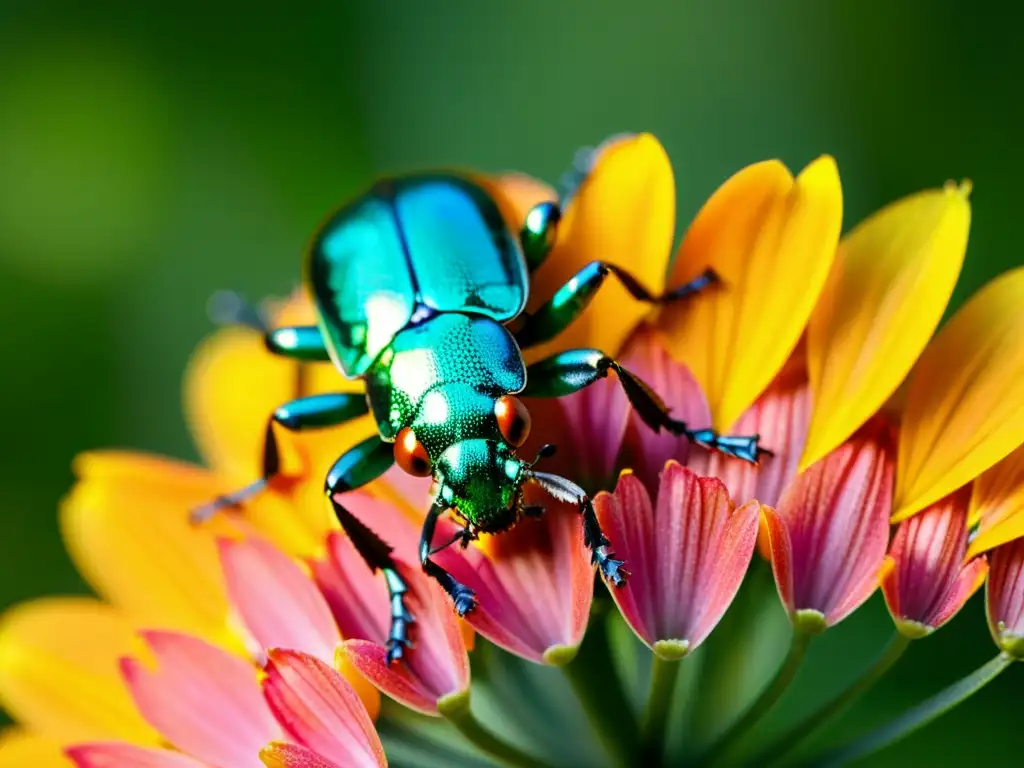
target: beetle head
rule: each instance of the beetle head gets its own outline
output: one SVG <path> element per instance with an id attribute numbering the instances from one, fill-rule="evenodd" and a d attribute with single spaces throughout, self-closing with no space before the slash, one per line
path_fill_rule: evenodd
<path id="1" fill-rule="evenodd" d="M 483 532 L 494 532 L 506 529 L 515 523 L 518 515 L 522 483 L 525 479 L 526 465 L 515 456 L 513 448 L 501 441 L 485 439 L 466 439 L 449 446 L 437 460 L 435 474 L 441 500 L 468 522 Z"/>

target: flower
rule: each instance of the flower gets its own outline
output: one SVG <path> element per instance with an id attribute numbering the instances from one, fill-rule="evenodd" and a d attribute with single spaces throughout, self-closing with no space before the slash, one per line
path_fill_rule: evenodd
<path id="1" fill-rule="evenodd" d="M 976 558 L 963 565 L 967 547 L 967 510 L 971 489 L 965 488 L 934 504 L 919 514 L 901 523 L 892 542 L 881 582 L 887 605 L 899 630 L 907 636 L 916 638 L 929 634 L 950 620 L 984 583 L 988 568 L 985 558 Z"/>
<path id="2" fill-rule="evenodd" d="M 477 608 L 458 620 L 447 596 L 419 567 L 419 536 L 428 497 L 427 483 L 392 470 L 366 488 L 338 496 L 359 522 L 385 539 L 406 582 L 413 646 L 400 664 L 386 663 L 390 615 L 386 575 L 368 570 L 323 503 L 322 478 L 339 453 L 376 429 L 370 418 L 339 428 L 282 436 L 280 476 L 261 494 L 197 527 L 188 523 L 191 508 L 259 477 L 262 437 L 271 410 L 298 395 L 352 389 L 331 367 L 272 358 L 251 330 L 221 329 L 201 345 L 186 375 L 186 414 L 208 468 L 128 452 L 94 451 L 76 460 L 77 484 L 61 508 L 62 526 L 72 559 L 102 598 L 50 599 L 15 608 L 0 620 L 0 699 L 21 725 L 0 739 L 0 765 L 302 766 L 383 765 L 385 749 L 423 746 L 455 765 L 470 751 L 507 763 L 532 766 L 549 753 L 565 762 L 601 764 L 598 743 L 622 762 L 660 753 L 679 659 L 707 642 L 721 658 L 748 657 L 774 641 L 761 632 L 712 632 L 720 621 L 748 622 L 756 599 L 733 603 L 759 547 L 796 631 L 790 655 L 761 694 L 735 702 L 737 721 L 714 723 L 722 734 L 706 756 L 727 755 L 792 682 L 807 637 L 848 617 L 880 584 L 900 630 L 920 633 L 948 622 L 983 580 L 988 557 L 988 613 L 1001 653 L 1019 658 L 1023 591 L 1020 561 L 1024 362 L 1017 319 L 1024 269 L 1009 273 L 984 288 L 936 333 L 963 263 L 970 218 L 967 183 L 921 192 L 891 204 L 841 237 L 842 192 L 834 160 L 821 156 L 795 176 L 774 160 L 742 169 L 716 191 L 688 228 L 670 269 L 676 192 L 667 156 L 653 136 L 616 136 L 591 153 L 567 198 L 553 251 L 534 277 L 530 312 L 591 260 L 609 259 L 657 295 L 713 268 L 721 284 L 665 307 L 637 303 L 611 278 L 576 324 L 551 341 L 525 351 L 529 362 L 568 347 L 598 347 L 646 381 L 691 428 L 758 436 L 767 453 L 756 467 L 646 427 L 612 376 L 566 398 L 529 401 L 535 427 L 523 454 L 548 441 L 560 446 L 549 466 L 590 491 L 610 546 L 632 572 L 625 585 L 608 587 L 620 612 L 605 612 L 577 508 L 527 489 L 546 513 L 507 532 L 437 552 L 436 562 L 477 594 Z M 548 186 L 520 174 L 483 179 L 515 228 L 533 203 L 558 197 Z M 641 684 L 614 624 L 623 620 L 654 653 L 649 698 L 641 718 L 621 690 Z M 311 307 L 298 295 L 271 312 L 275 326 L 310 322 Z M 708 663 L 697 693 L 737 694 Z M 562 668 L 577 701 L 536 671 L 538 664 Z M 436 542 L 453 539 L 455 523 L 439 521 Z M 575 737 L 586 717 L 595 738 Z M 892 521 L 901 524 L 886 555 Z"/>
<path id="3" fill-rule="evenodd" d="M 657 654 L 676 659 L 696 649 L 719 621 L 737 593 L 752 556 L 757 537 L 760 505 L 752 501 L 737 509 L 719 479 L 702 477 L 670 460 L 662 474 L 654 507 L 642 482 L 629 472 L 621 474 L 613 495 L 602 492 L 595 500 L 598 517 L 609 538 L 616 543 L 618 555 L 637 565 L 624 588 L 611 590 L 612 596 L 630 627 Z"/>
<path id="4" fill-rule="evenodd" d="M 780 596 L 794 622 L 800 628 L 810 632 L 820 631 L 839 622 L 864 602 L 875 591 L 887 544 L 893 474 L 891 454 L 886 445 L 886 425 L 876 422 L 797 476 L 784 491 L 777 511 L 769 507 L 764 510 L 772 567 Z"/>
<path id="5" fill-rule="evenodd" d="M 235 768 L 264 765 L 273 768 L 387 766 L 382 745 L 365 708 L 352 687 L 334 669 L 308 655 L 292 650 L 269 650 L 263 681 L 258 681 L 249 664 L 205 642 L 182 634 L 152 632 L 143 636 L 158 665 L 152 672 L 136 658 L 122 661 L 126 683 L 140 711 L 179 752 L 109 741 L 77 744 L 66 751 L 77 768 L 99 768 L 110 765 L 146 765 L 155 768 L 183 766 L 219 766 Z"/>

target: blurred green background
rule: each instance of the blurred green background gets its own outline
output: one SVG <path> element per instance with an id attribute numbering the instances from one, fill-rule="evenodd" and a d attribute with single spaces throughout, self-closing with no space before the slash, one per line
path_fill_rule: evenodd
<path id="1" fill-rule="evenodd" d="M 1016 234 L 1024 157 L 1019 96 L 1024 70 L 1017 23 L 1006 6 L 917 0 L 856 2 L 668 2 L 378 3 L 306 2 L 281 11 L 277 3 L 158 2 L 0 2 L 0 283 L 2 450 L 0 470 L 0 607 L 38 594 L 84 590 L 58 540 L 54 507 L 71 482 L 70 461 L 82 449 L 117 445 L 194 458 L 179 410 L 181 373 L 192 346 L 210 329 L 205 303 L 215 289 L 234 288 L 251 297 L 285 293 L 296 283 L 302 246 L 324 214 L 378 172 L 450 164 L 493 170 L 519 169 L 555 182 L 577 148 L 619 131 L 651 130 L 665 143 L 677 175 L 680 222 L 685 222 L 719 183 L 746 163 L 777 156 L 795 170 L 824 151 L 837 157 L 844 184 L 846 230 L 874 208 L 914 190 L 967 176 L 974 180 L 974 220 L 956 304 L 994 274 L 1024 261 Z M 870 762 L 882 766 L 925 760 L 953 766 L 979 753 L 990 761 L 1018 761 L 1024 738 L 1019 722 L 1022 670 L 1014 669 L 958 712 Z M 986 660 L 993 652 L 978 597 L 950 627 L 917 645 L 886 681 L 837 727 L 850 734 L 925 696 Z M 826 672 L 842 679 L 877 650 L 890 629 L 877 599 L 822 641 L 779 716 L 796 713 L 827 692 L 819 687 Z"/>

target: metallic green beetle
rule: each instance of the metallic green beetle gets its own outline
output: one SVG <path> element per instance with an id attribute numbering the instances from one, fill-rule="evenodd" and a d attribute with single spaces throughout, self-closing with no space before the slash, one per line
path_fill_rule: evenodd
<path id="1" fill-rule="evenodd" d="M 598 261 L 586 266 L 513 333 L 505 325 L 523 314 L 529 292 L 529 275 L 548 255 L 560 217 L 559 205 L 546 202 L 530 210 L 521 233 L 511 233 L 493 197 L 467 177 L 439 172 L 384 179 L 335 214 L 319 231 L 308 254 L 306 281 L 316 306 L 317 325 L 266 330 L 265 343 L 272 352 L 299 360 L 333 362 L 345 377 L 365 381 L 366 394 L 325 394 L 300 398 L 275 410 L 267 426 L 262 478 L 248 487 L 194 511 L 194 519 L 203 520 L 221 507 L 237 505 L 266 486 L 280 469 L 275 427 L 302 430 L 337 425 L 372 411 L 379 433 L 341 455 L 326 478 L 325 491 L 341 524 L 370 568 L 384 572 L 392 603 L 387 661 L 400 659 L 408 646 L 409 615 L 404 600 L 407 587 L 390 556 L 390 547 L 343 506 L 336 495 L 371 482 L 396 462 L 410 474 L 433 477 L 434 500 L 423 527 L 419 552 L 423 570 L 441 584 L 461 616 L 475 606 L 475 595 L 431 559 L 432 554 L 459 540 L 464 546 L 481 532 L 502 532 L 522 517 L 544 511 L 522 504 L 522 487 L 535 481 L 557 498 L 577 504 L 583 518 L 585 542 L 602 572 L 613 584 L 621 585 L 628 573 L 610 550 L 586 493 L 571 480 L 534 470 L 534 463 L 554 449 L 547 445 L 531 463 L 515 455 L 529 431 L 529 414 L 515 395 L 558 397 L 578 391 L 614 371 L 634 408 L 648 426 L 688 437 L 692 442 L 754 463 L 759 457 L 758 437 L 721 436 L 709 429 L 694 430 L 669 416 L 664 404 L 641 380 L 599 350 L 577 348 L 525 367 L 520 349 L 552 339 L 581 313 L 606 278 L 613 275 L 641 302 L 677 301 L 714 281 L 711 273 L 662 297 L 655 297 L 622 268 Z M 432 542 L 438 517 L 449 510 L 465 524 L 459 536 L 435 549 Z"/>

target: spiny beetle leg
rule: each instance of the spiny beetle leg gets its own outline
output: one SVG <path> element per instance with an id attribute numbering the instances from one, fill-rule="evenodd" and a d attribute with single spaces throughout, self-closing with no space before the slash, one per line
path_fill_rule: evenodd
<path id="1" fill-rule="evenodd" d="M 368 412 L 365 395 L 353 393 L 332 393 L 299 398 L 277 408 L 268 421 L 265 433 L 261 478 L 243 489 L 220 497 L 192 511 L 191 520 L 197 524 L 207 520 L 220 510 L 239 505 L 264 490 L 280 470 L 280 453 L 276 429 L 282 428 L 295 432 L 336 426 L 352 420 Z"/>
<path id="2" fill-rule="evenodd" d="M 530 365 L 527 370 L 528 383 L 522 395 L 536 397 L 560 397 L 574 393 L 607 376 L 610 370 L 614 370 L 630 403 L 643 422 L 655 432 L 665 429 L 675 435 L 684 436 L 695 444 L 756 464 L 760 456 L 771 452 L 758 446 L 759 435 L 743 436 L 722 436 L 710 429 L 691 430 L 685 422 L 672 418 L 665 403 L 645 382 L 613 359 L 595 349 L 576 349 L 563 352 Z"/>
<path id="3" fill-rule="evenodd" d="M 555 293 L 553 297 L 532 314 L 527 317 L 523 325 L 514 335 L 521 349 L 549 341 L 558 335 L 583 313 L 610 275 L 614 275 L 634 299 L 647 303 L 658 304 L 674 302 L 690 296 L 719 281 L 714 271 L 708 270 L 691 282 L 662 295 L 656 295 L 647 290 L 640 281 L 624 268 L 604 261 L 593 261 L 586 265 Z"/>
<path id="4" fill-rule="evenodd" d="M 452 598 L 456 612 L 461 617 L 474 609 L 476 605 L 475 594 L 472 589 L 460 583 L 445 570 L 430 559 L 430 555 L 435 553 L 459 540 L 461 536 L 451 539 L 445 546 L 432 551 L 432 543 L 438 518 L 446 509 L 435 503 L 431 508 L 424 521 L 419 547 L 420 558 L 422 567 L 425 573 L 437 581 L 448 595 Z"/>
<path id="5" fill-rule="evenodd" d="M 405 603 L 408 587 L 391 555 L 392 548 L 337 500 L 336 495 L 363 486 L 380 476 L 394 463 L 392 446 L 374 435 L 351 449 L 338 459 L 328 474 L 325 483 L 325 493 L 343 530 L 369 568 L 375 572 L 379 570 L 384 574 L 389 596 L 390 612 L 390 627 L 386 647 L 386 662 L 391 664 L 402 659 L 406 649 L 413 647 L 409 637 L 410 625 L 416 622 Z"/>
<path id="6" fill-rule="evenodd" d="M 615 554 L 610 548 L 610 542 L 602 531 L 592 503 L 585 491 L 574 483 L 560 476 L 547 473 L 533 472 L 530 476 L 557 499 L 577 504 L 582 518 L 584 543 L 591 552 L 591 561 L 597 565 L 606 581 L 616 587 L 622 587 L 631 574 L 623 561 L 616 558 Z"/>
<path id="7" fill-rule="evenodd" d="M 386 646 L 386 662 L 390 665 L 403 658 L 405 649 L 413 647 L 408 635 L 410 625 L 416 621 L 408 610 L 404 600 L 409 586 L 394 567 L 383 567 L 383 571 L 388 589 L 390 606 L 390 628 Z"/>
<path id="8" fill-rule="evenodd" d="M 610 543 L 601 529 L 591 501 L 589 497 L 585 497 L 581 503 L 585 543 L 592 551 L 592 562 L 597 564 L 607 582 L 617 587 L 623 586 L 630 573 L 625 567 L 624 561 L 615 558 L 615 553 L 610 550 Z"/>

